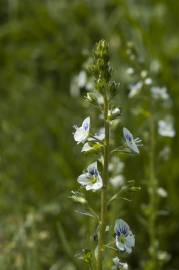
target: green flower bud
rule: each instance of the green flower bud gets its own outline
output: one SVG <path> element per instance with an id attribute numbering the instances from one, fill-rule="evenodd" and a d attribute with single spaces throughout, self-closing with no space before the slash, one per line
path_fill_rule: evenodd
<path id="1" fill-rule="evenodd" d="M 95 57 L 97 58 L 106 59 L 104 60 L 109 61 L 109 47 L 106 41 L 104 40 L 102 40 L 98 42 L 96 46 L 95 53 Z"/>
<path id="2" fill-rule="evenodd" d="M 97 84 L 96 89 L 100 91 L 100 92 L 102 91 L 102 87 L 104 87 L 109 80 L 110 80 L 112 72 L 112 69 L 109 62 L 110 55 L 109 54 L 109 48 L 107 42 L 103 40 L 102 40 L 97 43 L 94 53 L 94 62 L 92 66 L 90 67 L 90 71 L 92 72 L 96 79 Z M 103 86 L 101 82 L 103 82 L 104 85 Z"/>
<path id="3" fill-rule="evenodd" d="M 120 84 L 115 82 L 116 81 L 111 81 L 109 84 L 109 89 L 111 96 L 112 97 L 113 97 L 117 94 L 117 90 L 118 90 Z"/>
<path id="4" fill-rule="evenodd" d="M 106 87 L 106 83 L 104 79 L 99 78 L 98 80 L 97 78 L 96 85 L 96 90 L 97 90 L 102 93 L 105 87 Z"/>

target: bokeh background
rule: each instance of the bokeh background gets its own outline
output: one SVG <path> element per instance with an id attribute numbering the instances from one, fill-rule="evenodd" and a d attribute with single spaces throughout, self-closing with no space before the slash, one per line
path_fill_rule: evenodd
<path id="1" fill-rule="evenodd" d="M 79 89 L 76 77 L 85 67 L 96 42 L 102 38 L 106 39 L 110 44 L 111 56 L 115 79 L 122 84 L 117 102 L 122 108 L 124 113 L 123 122 L 143 138 L 140 121 L 131 109 L 137 106 L 143 106 L 142 101 L 137 103 L 128 102 L 125 71 L 131 65 L 126 52 L 126 43 L 132 41 L 145 68 L 150 69 L 151 65 L 156 70 L 155 80 L 168 88 L 172 103 L 170 114 L 174 116 L 175 138 L 162 138 L 158 145 L 158 152 L 166 145 L 170 151 L 166 158 L 156 158 L 156 173 L 161 186 L 167 191 L 167 196 L 160 201 L 161 213 L 157 221 L 156 228 L 160 243 L 160 248 L 168 254 L 162 269 L 179 270 L 179 244 L 178 240 L 179 228 L 179 198 L 178 194 L 179 162 L 178 154 L 179 144 L 178 136 L 179 126 L 179 37 L 178 33 L 179 17 L 179 2 L 175 0 L 68 0 L 0 0 L 0 7 L 0 270 L 7 270 L 40 270 L 45 269 L 58 270 L 88 269 L 82 262 L 79 268 L 75 255 L 91 241 L 90 234 L 92 226 L 90 218 L 78 215 L 75 211 L 76 205 L 70 198 L 70 192 L 78 188 L 76 178 L 87 163 L 87 158 L 80 154 L 80 150 L 74 143 L 72 133 L 74 124 L 81 123 L 82 119 L 93 110 L 83 103 L 84 89 Z M 148 257 L 148 238 L 143 221 L 142 205 L 147 202 L 146 188 L 147 150 L 144 145 L 142 153 L 138 158 L 124 158 L 125 164 L 124 175 L 126 179 L 135 179 L 137 184 L 142 186 L 142 190 L 133 196 L 133 202 L 123 201 L 116 201 L 114 212 L 129 221 L 136 235 L 136 248 L 129 261 L 132 269 L 143 269 L 142 264 Z M 121 136 L 119 129 L 116 129 L 116 138 Z"/>

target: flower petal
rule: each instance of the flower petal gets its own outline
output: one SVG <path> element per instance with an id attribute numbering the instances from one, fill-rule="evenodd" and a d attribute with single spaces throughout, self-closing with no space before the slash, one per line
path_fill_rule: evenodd
<path id="1" fill-rule="evenodd" d="M 85 118 L 85 119 L 82 124 L 82 127 L 85 131 L 89 132 L 90 126 L 90 117 L 89 117 Z"/>
<path id="2" fill-rule="evenodd" d="M 124 126 L 123 130 L 123 134 L 126 141 L 130 141 L 134 140 L 132 133 L 126 128 Z"/>
<path id="3" fill-rule="evenodd" d="M 100 175 L 98 175 L 97 182 L 93 184 L 93 190 L 98 190 L 102 188 L 103 184 L 103 183 L 102 179 Z"/>
<path id="4" fill-rule="evenodd" d="M 89 144 L 90 143 L 85 143 L 82 148 L 81 152 L 87 152 L 93 149 Z"/>
<path id="5" fill-rule="evenodd" d="M 171 138 L 175 136 L 176 134 L 176 132 L 173 126 L 173 124 L 172 119 L 168 118 L 167 120 L 167 118 L 164 120 L 160 120 L 158 123 L 158 133 L 162 136 L 167 137 L 171 137 Z"/>
<path id="6" fill-rule="evenodd" d="M 131 98 L 132 98 L 139 93 L 143 85 L 143 83 L 144 82 L 140 81 L 135 84 L 130 85 L 130 91 L 128 97 Z"/>
<path id="7" fill-rule="evenodd" d="M 77 182 L 81 184 L 83 186 L 85 186 L 89 184 L 90 182 L 89 173 L 86 173 L 82 174 L 77 178 Z"/>
<path id="8" fill-rule="evenodd" d="M 129 254 L 132 252 L 132 248 L 129 247 L 125 245 L 125 251 Z"/>
<path id="9" fill-rule="evenodd" d="M 97 171 L 97 162 L 94 162 L 90 164 L 87 168 L 88 173 L 89 172 L 94 170 L 92 169 L 96 169 Z"/>
<path id="10" fill-rule="evenodd" d="M 132 134 L 128 129 L 124 127 L 123 130 L 123 134 L 128 147 L 134 152 L 138 154 L 139 154 L 139 150 L 135 141 Z"/>
<path id="11" fill-rule="evenodd" d="M 128 264 L 126 263 L 121 262 L 121 261 L 118 257 L 114 257 L 116 258 L 113 258 L 113 262 L 114 264 L 117 268 L 118 269 L 128 270 Z"/>
<path id="12" fill-rule="evenodd" d="M 151 90 L 150 88 L 153 97 L 156 99 L 168 100 L 170 98 L 168 92 L 167 93 L 167 89 L 168 88 L 164 87 L 153 86 L 152 88 L 151 86 Z"/>
<path id="13" fill-rule="evenodd" d="M 132 232 L 130 231 L 127 237 L 126 238 L 126 246 L 130 248 L 135 246 L 135 238 Z"/>
<path id="14" fill-rule="evenodd" d="M 90 184 L 89 182 L 86 186 L 86 190 L 94 190 L 94 184 L 90 182 Z"/>
<path id="15" fill-rule="evenodd" d="M 116 237 L 116 245 L 119 250 L 123 252 L 127 249 L 125 249 L 125 244 L 120 242 L 118 239 L 117 235 Z"/>
<path id="16" fill-rule="evenodd" d="M 83 142 L 84 141 L 85 141 L 88 136 L 88 133 L 81 127 L 77 129 L 76 130 L 74 134 L 74 140 L 79 143 Z"/>
<path id="17" fill-rule="evenodd" d="M 129 226 L 125 221 L 121 219 L 117 219 L 115 223 L 115 225 L 114 230 L 117 235 L 118 232 L 122 232 L 124 234 L 129 232 Z"/>
<path id="18" fill-rule="evenodd" d="M 133 140 L 133 142 L 128 144 L 128 147 L 134 152 L 138 154 L 139 154 L 139 150 L 135 142 Z"/>
<path id="19" fill-rule="evenodd" d="M 100 128 L 98 132 L 93 136 L 96 138 L 98 138 L 96 139 L 101 141 L 105 139 L 105 132 L 104 128 Z M 96 140 L 94 138 L 91 139 Z"/>

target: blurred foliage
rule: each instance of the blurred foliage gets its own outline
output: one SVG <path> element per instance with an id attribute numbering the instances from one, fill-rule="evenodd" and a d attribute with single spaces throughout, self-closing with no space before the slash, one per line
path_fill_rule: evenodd
<path id="1" fill-rule="evenodd" d="M 123 109 L 123 122 L 139 135 L 141 131 L 140 126 L 142 120 L 134 116 L 130 108 L 136 104 L 128 104 L 127 97 L 128 93 L 125 69 L 129 67 L 130 62 L 126 54 L 126 43 L 132 40 L 141 59 L 141 67 L 147 68 L 158 67 L 155 77 L 156 81 L 168 87 L 172 100 L 172 113 L 175 119 L 175 128 L 178 135 L 179 125 L 177 119 L 179 112 L 178 76 L 179 72 L 179 38 L 178 34 L 179 16 L 179 2 L 175 0 L 98 0 L 94 1 L 82 0 L 35 0 L 0 0 L 0 64 L 1 68 L 0 77 L 0 207 L 1 211 L 0 234 L 0 269 L 28 270 L 32 269 L 39 270 L 43 269 L 60 270 L 86 269 L 86 265 L 80 262 L 75 255 L 85 248 L 90 241 L 92 247 L 96 247 L 92 238 L 95 221 L 89 217 L 80 216 L 74 211 L 76 206 L 70 198 L 70 191 L 78 188 L 76 178 L 86 164 L 86 158 L 80 157 L 78 148 L 74 144 L 72 138 L 72 127 L 74 123 L 78 123 L 91 109 L 81 103 L 82 98 L 72 96 L 70 90 L 72 80 L 84 67 L 94 45 L 101 37 L 109 41 L 111 48 L 112 61 L 114 69 L 114 77 L 121 82 L 120 94 L 116 101 Z M 158 233 L 161 249 L 167 251 L 172 258 L 162 268 L 173 270 L 179 268 L 178 256 L 179 248 L 177 237 L 179 229 L 178 224 L 179 215 L 178 182 L 179 171 L 178 164 L 179 141 L 177 136 L 173 139 L 163 139 L 159 145 L 159 149 L 166 145 L 171 146 L 171 153 L 169 159 L 165 161 L 156 159 L 156 167 L 160 185 L 168 191 L 168 197 L 161 202 L 162 209 L 166 210 L 167 214 L 159 217 L 156 229 Z M 135 178 L 137 184 L 142 186 L 142 191 L 136 193 L 133 197 L 133 203 L 123 200 L 117 201 L 111 209 L 111 218 L 118 216 L 126 216 L 136 234 L 136 249 L 130 260 L 131 269 L 142 269 L 142 262 L 146 260 L 148 256 L 147 233 L 143 224 L 141 205 L 147 202 L 145 172 L 147 164 L 147 146 L 138 159 L 124 158 L 126 164 L 124 172 L 126 179 Z M 95 208 L 99 207 L 92 193 L 91 198 Z M 121 137 L 121 130 L 117 129 L 116 140 Z"/>

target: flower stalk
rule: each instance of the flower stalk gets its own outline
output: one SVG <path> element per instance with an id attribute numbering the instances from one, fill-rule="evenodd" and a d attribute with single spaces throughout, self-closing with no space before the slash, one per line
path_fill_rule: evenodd
<path id="1" fill-rule="evenodd" d="M 155 173 L 155 165 L 154 167 L 155 161 L 154 159 L 155 155 L 155 127 L 154 116 L 151 109 L 150 124 L 149 122 L 150 134 L 150 143 L 149 162 L 149 203 L 151 210 L 150 209 L 149 222 L 149 228 L 150 248 L 150 259 L 152 267 L 150 268 L 153 269 L 153 270 L 157 268 L 157 249 L 158 249 L 157 245 L 156 226 L 156 218 L 157 212 L 156 214 L 157 204 L 157 198 L 156 194 L 157 190 L 157 181 Z"/>
<path id="2" fill-rule="evenodd" d="M 159 269 L 158 260 L 158 247 L 159 249 L 156 230 L 156 223 L 158 207 L 158 199 L 157 194 L 158 182 L 156 177 L 155 162 L 156 143 L 155 138 L 155 121 L 154 108 L 154 104 L 150 104 L 149 113 L 150 111 L 149 122 L 149 132 L 150 136 L 149 147 L 149 154 L 148 159 L 149 163 L 148 170 L 148 192 L 149 198 L 148 207 L 148 211 L 146 212 L 148 221 L 149 246 L 149 258 L 145 265 L 145 270 L 152 270 Z"/>
<path id="3" fill-rule="evenodd" d="M 105 89 L 104 100 L 104 117 L 105 137 L 104 156 L 103 179 L 103 186 L 101 190 L 101 218 L 99 236 L 98 248 L 97 263 L 97 270 L 102 270 L 102 262 L 104 246 L 104 241 L 105 231 L 107 219 L 107 193 L 108 179 L 108 175 L 109 155 L 109 123 L 108 119 L 109 103 L 107 92 Z"/>

